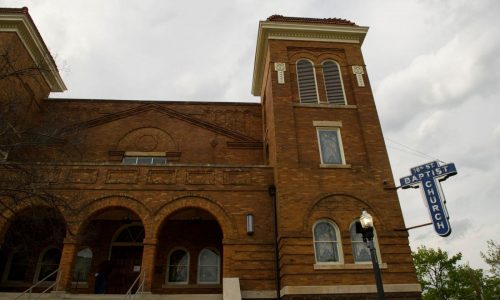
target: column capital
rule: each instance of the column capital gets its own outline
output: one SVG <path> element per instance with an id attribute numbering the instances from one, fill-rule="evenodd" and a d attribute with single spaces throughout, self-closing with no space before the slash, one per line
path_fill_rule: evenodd
<path id="1" fill-rule="evenodd" d="M 158 239 L 154 238 L 144 238 L 143 243 L 143 245 L 157 245 L 158 243 Z"/>
<path id="2" fill-rule="evenodd" d="M 75 237 L 71 236 L 69 237 L 65 237 L 63 241 L 63 244 L 77 244 L 77 241 Z"/>

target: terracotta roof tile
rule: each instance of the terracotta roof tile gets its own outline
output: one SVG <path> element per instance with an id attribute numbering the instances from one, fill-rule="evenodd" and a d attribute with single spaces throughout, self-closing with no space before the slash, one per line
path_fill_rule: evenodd
<path id="1" fill-rule="evenodd" d="M 267 21 L 278 22 L 285 22 L 302 23 L 325 24 L 339 25 L 343 25 L 356 26 L 356 24 L 355 23 L 345 19 L 335 18 L 312 18 L 294 17 L 290 17 L 279 15 L 273 15 L 269 17 L 268 16 Z"/>

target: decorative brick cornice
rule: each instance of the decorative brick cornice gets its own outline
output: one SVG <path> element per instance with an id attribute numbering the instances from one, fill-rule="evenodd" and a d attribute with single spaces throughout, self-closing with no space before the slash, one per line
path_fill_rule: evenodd
<path id="1" fill-rule="evenodd" d="M 294 17 L 279 15 L 273 15 L 269 17 L 268 16 L 267 21 L 279 22 L 298 23 L 306 23 L 323 24 L 346 25 L 353 26 L 357 25 L 355 23 L 345 19 L 337 18 L 312 18 L 298 17 Z"/>
<path id="2" fill-rule="evenodd" d="M 260 96 L 267 48 L 268 40 L 282 40 L 305 41 L 336 42 L 362 44 L 369 27 L 358 26 L 349 21 L 340 22 L 341 19 L 320 19 L 304 18 L 282 17 L 277 21 L 272 19 L 267 21 L 260 21 L 259 27 L 254 65 L 253 81 L 252 86 L 252 94 L 255 96 Z"/>

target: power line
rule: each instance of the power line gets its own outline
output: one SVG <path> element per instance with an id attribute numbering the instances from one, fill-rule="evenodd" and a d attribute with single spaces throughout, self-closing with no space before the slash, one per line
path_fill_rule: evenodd
<path id="1" fill-rule="evenodd" d="M 441 162 L 443 161 L 426 153 L 415 149 L 401 143 L 385 137 L 384 139 L 388 142 L 390 142 L 398 145 L 404 148 L 400 148 L 388 145 L 388 147 L 403 152 L 416 156 L 427 159 L 436 160 Z"/>

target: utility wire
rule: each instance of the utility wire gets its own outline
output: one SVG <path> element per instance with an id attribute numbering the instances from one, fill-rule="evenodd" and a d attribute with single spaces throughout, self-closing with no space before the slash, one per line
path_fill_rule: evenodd
<path id="1" fill-rule="evenodd" d="M 390 148 L 416 156 L 427 159 L 436 160 L 440 162 L 444 162 L 443 161 L 439 159 L 421 151 L 412 148 L 399 142 L 393 140 L 389 138 L 383 138 L 388 142 L 390 142 L 398 145 L 402 147 L 402 148 L 389 145 L 387 146 Z"/>

